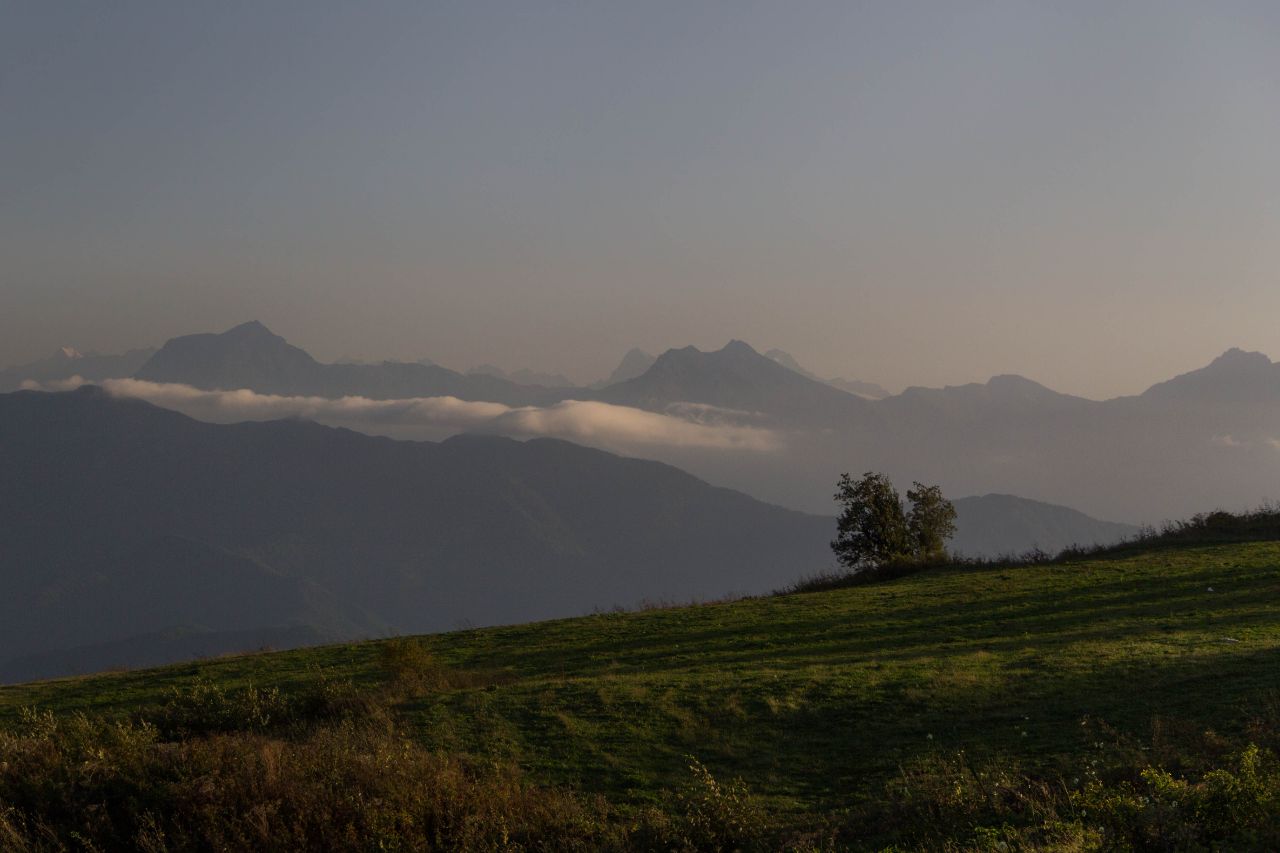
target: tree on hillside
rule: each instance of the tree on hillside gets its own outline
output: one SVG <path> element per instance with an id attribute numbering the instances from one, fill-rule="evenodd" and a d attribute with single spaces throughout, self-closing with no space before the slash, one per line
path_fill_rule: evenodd
<path id="1" fill-rule="evenodd" d="M 910 549 L 910 539 L 906 517 L 899 494 L 887 475 L 868 472 L 859 480 L 854 480 L 847 472 L 841 476 L 834 498 L 843 508 L 837 522 L 837 537 L 830 545 L 841 564 L 850 568 L 859 568 L 886 563 L 906 555 Z"/>
<path id="2" fill-rule="evenodd" d="M 911 509 L 907 509 L 892 482 L 885 474 L 867 472 L 857 481 L 845 472 L 840 478 L 834 498 L 842 508 L 837 523 L 837 537 L 830 544 L 841 565 L 854 570 L 877 566 L 901 560 L 937 558 L 945 553 L 945 543 L 955 532 L 955 509 L 936 486 L 926 486 L 917 482 L 908 493 Z"/>
<path id="3" fill-rule="evenodd" d="M 956 531 L 956 512 L 952 503 L 944 498 L 939 487 L 935 485 L 927 486 L 915 481 L 912 489 L 906 493 L 911 508 L 907 514 L 907 523 L 915 558 L 932 559 L 944 556 L 946 541 L 953 537 Z"/>

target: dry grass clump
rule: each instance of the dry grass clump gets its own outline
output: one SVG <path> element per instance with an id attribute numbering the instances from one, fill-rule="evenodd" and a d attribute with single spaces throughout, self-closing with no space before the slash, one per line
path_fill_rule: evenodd
<path id="1" fill-rule="evenodd" d="M 392 692 L 411 695 L 419 693 L 492 686 L 510 682 L 513 678 L 507 673 L 481 671 L 449 667 L 441 663 L 421 639 L 398 637 L 381 642 L 378 657 L 379 667 L 388 680 L 388 685 Z"/>
<path id="2" fill-rule="evenodd" d="M 667 808 L 623 813 L 601 798 L 531 783 L 518 768 L 432 750 L 402 729 L 393 705 L 400 692 L 391 688 L 363 694 L 352 686 L 323 680 L 313 692 L 294 696 L 252 687 L 234 693 L 202 680 L 175 691 L 165 704 L 121 720 L 25 711 L 18 726 L 0 733 L 0 850 L 22 853 L 134 850 L 156 853 L 235 850 L 276 851 L 419 851 L 634 850 L 697 851 L 770 849 L 764 814 L 741 782 L 723 785 L 694 760 L 689 783 L 671 796 Z M 454 677 L 413 646 L 389 643 L 388 666 L 403 667 L 398 683 L 441 687 Z"/>
<path id="3" fill-rule="evenodd" d="M 473 766 L 460 757 L 434 752 L 403 735 L 387 714 L 323 724 L 287 737 L 253 731 L 219 732 L 169 741 L 148 721 L 108 722 L 80 716 L 58 719 L 46 714 L 29 714 L 17 732 L 0 734 L 0 846 L 7 850 L 33 851 L 98 850 L 187 851 L 220 850 L 295 851 L 604 849 L 622 846 L 621 824 L 611 821 L 604 803 L 527 782 L 516 768 Z"/>

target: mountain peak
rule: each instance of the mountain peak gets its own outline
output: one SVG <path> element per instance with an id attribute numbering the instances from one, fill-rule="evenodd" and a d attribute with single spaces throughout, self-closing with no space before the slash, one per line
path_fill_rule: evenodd
<path id="1" fill-rule="evenodd" d="M 1211 362 L 1207 367 L 1220 369 L 1225 368 L 1234 370 L 1268 368 L 1272 366 L 1272 362 L 1270 358 L 1261 352 L 1249 351 L 1234 347 L 1226 351 Z"/>
<path id="2" fill-rule="evenodd" d="M 812 379 L 818 379 L 818 377 L 806 369 L 789 353 L 776 347 L 765 352 L 764 356 L 799 374 Z"/>
<path id="3" fill-rule="evenodd" d="M 466 376 L 443 367 L 401 362 L 383 362 L 379 364 L 327 364 L 316 361 L 311 355 L 254 320 L 220 333 L 201 333 L 172 338 L 133 374 L 135 378 L 164 383 L 178 383 L 208 390 L 248 389 L 263 394 L 330 397 L 363 396 L 379 399 L 443 396 L 511 405 L 528 405 L 564 399 L 563 391 L 491 377 Z"/>
<path id="4" fill-rule="evenodd" d="M 267 339 L 274 339 L 279 337 L 258 320 L 252 320 L 235 326 L 223 333 L 225 336 L 244 339 L 258 338 Z"/>
<path id="5" fill-rule="evenodd" d="M 732 355 L 758 355 L 755 349 L 745 342 L 738 339 L 733 339 L 726 344 L 719 352 Z"/>
<path id="6" fill-rule="evenodd" d="M 595 383 L 592 387 L 599 389 L 638 377 L 648 370 L 656 362 L 656 357 L 636 347 L 632 347 L 624 356 L 619 364 L 608 377 Z"/>
<path id="7" fill-rule="evenodd" d="M 997 393 L 1025 395 L 1046 395 L 1059 396 L 1058 393 L 1035 381 L 1017 374 L 1000 374 L 991 377 L 986 384 L 990 390 Z"/>
<path id="8" fill-rule="evenodd" d="M 991 377 L 988 381 L 988 385 L 1025 386 L 1032 386 L 1043 387 L 1038 383 L 1023 376 L 1018 374 L 998 374 Z"/>
<path id="9" fill-rule="evenodd" d="M 694 403 L 749 413 L 780 422 L 798 422 L 820 424 L 845 423 L 864 414 L 864 400 L 819 381 L 808 378 L 761 354 L 744 341 L 734 339 L 719 350 L 703 351 L 691 346 L 668 350 L 641 376 L 607 388 L 598 398 L 606 402 L 660 411 L 674 403 Z"/>
<path id="10" fill-rule="evenodd" d="M 76 360 L 81 359 L 84 357 L 82 353 L 75 348 L 70 346 L 62 346 L 55 357 L 70 360 Z"/>
<path id="11" fill-rule="evenodd" d="M 264 393 L 291 393 L 298 385 L 314 378 L 319 366 L 305 351 L 293 346 L 258 321 L 249 321 L 221 333 L 203 333 L 172 338 L 135 373 L 136 378 L 159 382 L 177 382 L 207 389 L 251 389 Z"/>
<path id="12" fill-rule="evenodd" d="M 777 364 L 773 359 L 767 359 L 744 341 L 732 339 L 719 350 L 702 350 L 692 344 L 682 347 L 669 349 L 656 359 L 655 364 L 661 365 L 682 364 L 695 364 L 706 365 L 759 360 L 771 365 Z"/>
<path id="13" fill-rule="evenodd" d="M 1280 380 L 1276 365 L 1263 353 L 1231 348 L 1205 366 L 1152 386 L 1142 396 L 1150 398 L 1172 399 L 1186 397 L 1195 399 L 1237 402 L 1254 398 L 1260 393 L 1270 397 L 1276 393 Z"/>

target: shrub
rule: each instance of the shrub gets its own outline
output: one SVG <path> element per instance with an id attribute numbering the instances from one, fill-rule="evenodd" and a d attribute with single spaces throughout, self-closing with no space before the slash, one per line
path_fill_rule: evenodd
<path id="1" fill-rule="evenodd" d="M 375 713 L 378 705 L 377 697 L 362 693 L 350 682 L 338 682 L 319 674 L 311 688 L 292 695 L 286 695 L 275 687 L 261 689 L 251 685 L 239 691 L 228 691 L 215 683 L 199 679 L 184 687 L 175 687 L 166 702 L 158 708 L 145 710 L 135 716 L 138 721 L 154 727 L 163 740 L 178 740 L 220 733 L 243 732 L 266 733 L 306 727 L 324 722 L 368 716 Z"/>
<path id="2" fill-rule="evenodd" d="M 706 767 L 695 758 L 689 757 L 690 778 L 676 795 L 668 830 L 667 848 L 685 851 L 727 851 L 761 849 L 769 835 L 763 808 L 751 794 L 742 780 L 738 779 L 726 784 L 718 781 Z"/>
<path id="3" fill-rule="evenodd" d="M 293 718 L 290 704 L 277 688 L 259 689 L 251 685 L 242 691 L 230 693 L 214 682 L 198 679 L 188 686 L 174 688 L 167 702 L 157 710 L 143 715 L 140 719 L 157 728 L 165 739 L 176 739 L 232 731 L 264 732 L 287 724 Z"/>
<path id="4" fill-rule="evenodd" d="M 1149 767 L 1141 771 L 1138 781 L 1109 785 L 1095 779 L 1074 796 L 1075 804 L 1091 823 L 1099 825 L 1108 844 L 1142 850 L 1205 849 L 1280 850 L 1280 772 L 1273 757 L 1252 744 L 1233 757 L 1229 766 L 1208 771 L 1197 781 L 1177 777 L 1161 768 Z"/>
<path id="5" fill-rule="evenodd" d="M 379 664 L 393 685 L 439 690 L 448 687 L 448 674 L 446 669 L 440 665 L 423 642 L 417 639 L 396 637 L 383 642 L 379 650 Z"/>
<path id="6" fill-rule="evenodd" d="M 1023 773 L 1016 763 L 1004 757 L 976 763 L 963 751 L 948 755 L 932 754 L 902 766 L 899 776 L 886 784 L 883 795 L 866 801 L 851 813 L 841 840 L 848 846 L 869 836 L 910 844 L 910 849 L 1081 849 L 1089 835 L 1087 829 L 1071 820 L 1067 790 L 1058 783 Z"/>
<path id="7" fill-rule="evenodd" d="M 1113 742 L 1094 741 L 1077 776 L 1070 781 L 1027 773 L 1006 757 L 976 763 L 963 753 L 930 755 L 905 765 L 879 796 L 870 798 L 851 810 L 837 842 L 844 847 L 864 846 L 870 838 L 898 849 L 993 850 L 1123 850 L 1146 851 L 1201 850 L 1264 851 L 1280 850 L 1280 767 L 1271 753 L 1252 744 L 1220 757 L 1218 738 L 1210 733 L 1174 743 L 1158 732 L 1164 742 L 1141 746 L 1119 739 Z M 1174 773 L 1144 759 L 1155 754 L 1175 755 L 1178 764 L 1204 768 L 1197 772 Z"/>

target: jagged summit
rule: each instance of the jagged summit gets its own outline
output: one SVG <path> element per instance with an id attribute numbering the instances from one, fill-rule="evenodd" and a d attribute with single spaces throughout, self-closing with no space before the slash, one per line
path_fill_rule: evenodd
<path id="1" fill-rule="evenodd" d="M 778 375 L 775 370 L 779 365 L 760 354 L 746 342 L 734 338 L 718 350 L 702 350 L 692 345 L 669 349 L 657 358 L 646 374 L 658 374 L 675 369 L 682 371 L 692 370 L 702 372 L 726 368 L 732 364 L 734 370 L 761 371 L 767 374 Z"/>
<path id="2" fill-rule="evenodd" d="M 633 347 L 625 353 L 619 364 L 608 377 L 592 383 L 589 387 L 597 391 L 637 377 L 643 374 L 657 361 L 655 356 L 637 347 Z"/>
<path id="3" fill-rule="evenodd" d="M 727 355 L 744 356 L 756 356 L 760 354 L 747 343 L 738 339 L 731 339 L 719 352 Z"/>
<path id="4" fill-rule="evenodd" d="M 251 320 L 232 327 L 221 335 L 228 338 L 246 339 L 255 338 L 283 340 L 283 338 L 273 333 L 269 328 L 259 321 Z"/>
<path id="5" fill-rule="evenodd" d="M 1270 358 L 1261 352 L 1244 350 L 1234 347 L 1227 350 L 1211 362 L 1206 369 L 1229 369 L 1233 370 L 1270 368 L 1273 364 Z"/>
<path id="6" fill-rule="evenodd" d="M 745 341 L 734 339 L 718 350 L 704 351 L 692 346 L 666 350 L 643 375 L 604 389 L 598 397 L 607 402 L 661 411 L 676 403 L 696 403 L 744 412 L 761 413 L 777 421 L 822 423 L 847 422 L 866 413 L 866 401 L 821 382 L 806 377 L 761 354 Z"/>
<path id="7" fill-rule="evenodd" d="M 320 366 L 311 356 L 273 333 L 258 321 L 249 321 L 222 333 L 195 334 L 170 339 L 136 374 L 138 378 L 159 382 L 181 383 L 208 389 L 235 389 L 246 388 L 268 393 L 289 393 L 292 386 L 313 374 Z"/>
<path id="8" fill-rule="evenodd" d="M 634 347 L 626 352 L 619 363 L 608 376 L 591 383 L 588 387 L 594 391 L 598 391 L 641 375 L 650 368 L 655 361 L 656 357 L 638 348 Z"/>
<path id="9" fill-rule="evenodd" d="M 1186 399 L 1240 402 L 1275 399 L 1280 393 L 1280 367 L 1263 353 L 1230 348 L 1205 366 L 1152 386 L 1142 396 L 1149 399 L 1167 400 Z"/>

